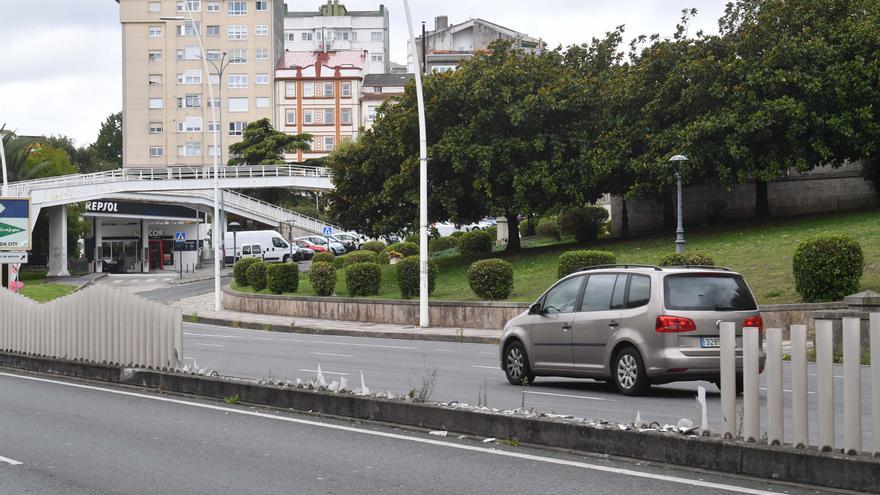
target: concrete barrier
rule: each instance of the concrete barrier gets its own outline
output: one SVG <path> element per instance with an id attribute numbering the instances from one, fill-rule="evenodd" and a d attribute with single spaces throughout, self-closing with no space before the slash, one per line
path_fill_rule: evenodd
<path id="1" fill-rule="evenodd" d="M 460 409 L 439 405 L 325 392 L 182 374 L 140 370 L 129 370 L 119 367 L 0 353 L 0 366 L 5 367 L 143 387 L 169 392 L 220 399 L 237 395 L 243 403 L 283 408 L 335 416 L 432 429 L 444 429 L 452 432 L 503 439 L 514 439 L 527 444 L 607 454 L 705 469 L 720 472 L 834 488 L 880 493 L 880 459 L 864 455 L 845 456 L 838 453 L 823 453 L 816 450 L 742 443 L 713 437 L 686 436 L 666 433 L 623 430 L 614 424 L 604 428 L 573 421 Z"/>

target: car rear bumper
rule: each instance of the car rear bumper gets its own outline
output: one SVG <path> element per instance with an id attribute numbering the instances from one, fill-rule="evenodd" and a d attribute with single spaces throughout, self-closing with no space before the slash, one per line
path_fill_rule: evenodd
<path id="1" fill-rule="evenodd" d="M 663 383 L 675 381 L 705 380 L 710 381 L 718 380 L 720 376 L 720 353 L 716 350 L 708 350 L 700 355 L 686 355 L 677 349 L 669 349 L 662 353 L 659 357 L 648 364 L 646 372 L 653 383 Z M 738 376 L 743 374 L 742 349 L 736 349 L 736 368 Z M 759 371 L 763 371 L 765 363 L 765 355 L 762 351 L 759 355 Z"/>

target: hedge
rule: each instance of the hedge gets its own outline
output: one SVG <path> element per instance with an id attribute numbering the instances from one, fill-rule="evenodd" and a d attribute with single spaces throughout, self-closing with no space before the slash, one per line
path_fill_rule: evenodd
<path id="1" fill-rule="evenodd" d="M 456 238 L 460 238 L 466 232 L 460 231 L 454 231 L 448 236 L 451 237 Z"/>
<path id="2" fill-rule="evenodd" d="M 344 269 L 345 265 L 345 259 L 346 259 L 348 255 L 344 255 L 342 256 L 336 256 L 333 260 L 332 264 L 335 269 L 339 270 Z"/>
<path id="3" fill-rule="evenodd" d="M 801 242 L 796 249 L 793 259 L 793 271 L 795 282 L 795 289 L 805 302 L 840 301 L 846 296 L 858 292 L 864 268 L 864 253 L 858 242 L 844 235 L 835 233 L 826 233 L 812 236 Z"/>
<path id="4" fill-rule="evenodd" d="M 299 266 L 294 263 L 270 264 L 266 274 L 266 284 L 271 293 L 276 294 L 291 293 L 298 291 L 299 279 Z"/>
<path id="5" fill-rule="evenodd" d="M 536 226 L 536 234 L 540 236 L 561 240 L 561 234 L 557 220 L 554 218 L 552 219 L 549 218 L 545 219 L 541 219 Z"/>
<path id="6" fill-rule="evenodd" d="M 420 242 L 420 234 L 418 233 L 412 233 L 414 234 L 410 234 L 405 237 L 404 242 L 409 243 L 419 244 Z"/>
<path id="7" fill-rule="evenodd" d="M 513 267 L 509 262 L 499 259 L 487 259 L 474 262 L 470 266 L 467 273 L 469 285 L 474 292 L 482 299 L 497 300 L 505 299 L 510 296 L 513 288 Z"/>
<path id="8" fill-rule="evenodd" d="M 560 278 L 590 266 L 609 265 L 616 263 L 616 256 L 611 252 L 595 250 L 578 250 L 576 251 L 569 251 L 562 254 L 559 258 L 558 263 L 557 276 Z"/>
<path id="9" fill-rule="evenodd" d="M 371 251 L 356 251 L 342 257 L 343 267 L 347 268 L 352 265 L 358 263 L 378 263 L 379 258 L 377 254 Z"/>
<path id="10" fill-rule="evenodd" d="M 418 256 L 411 256 L 403 259 L 396 265 L 397 279 L 398 285 L 400 289 L 401 297 L 405 299 L 412 297 L 418 296 L 420 291 L 420 260 Z M 429 259 L 428 264 L 428 282 L 429 294 L 432 294 L 435 288 L 436 277 L 439 272 L 439 268 L 435 260 Z"/>
<path id="11" fill-rule="evenodd" d="M 333 253 L 329 252 L 318 252 L 313 256 L 312 263 L 321 262 L 333 263 L 336 257 Z"/>
<path id="12" fill-rule="evenodd" d="M 659 262 L 659 266 L 714 266 L 715 262 L 711 256 L 707 254 L 698 252 L 691 252 L 687 253 L 671 253 L 664 256 Z"/>
<path id="13" fill-rule="evenodd" d="M 465 233 L 460 237 L 458 249 L 462 255 L 472 257 L 481 255 L 491 253 L 494 245 L 494 239 L 491 234 L 483 230 L 474 230 Z"/>
<path id="14" fill-rule="evenodd" d="M 336 277 L 336 271 L 330 262 L 322 262 L 312 263 L 309 273 L 309 278 L 310 284 L 316 296 L 331 296 L 335 293 Z"/>
<path id="15" fill-rule="evenodd" d="M 384 243 L 380 241 L 369 241 L 361 244 L 360 250 L 375 252 L 377 255 L 383 251 L 386 247 Z"/>
<path id="16" fill-rule="evenodd" d="M 429 253 L 433 253 L 447 250 L 456 248 L 459 244 L 459 238 L 448 236 L 450 237 L 443 237 L 433 238 L 429 240 L 429 248 L 428 246 Z"/>
<path id="17" fill-rule="evenodd" d="M 380 265 L 376 263 L 364 262 L 366 263 L 355 263 L 348 266 L 345 273 L 348 292 L 349 296 L 365 296 L 378 295 L 381 283 L 382 273 Z"/>
<path id="18" fill-rule="evenodd" d="M 571 208 L 559 214 L 557 219 L 560 231 L 560 233 L 574 234 L 575 238 L 578 242 L 585 242 L 597 239 L 609 217 L 608 211 L 604 208 L 599 206 L 585 206 L 579 207 Z"/>
<path id="19" fill-rule="evenodd" d="M 237 260 L 233 268 L 233 277 L 238 287 L 245 287 L 249 285 L 247 278 L 247 270 L 255 263 L 259 262 L 260 260 L 256 258 L 246 258 Z"/>
<path id="20" fill-rule="evenodd" d="M 266 287 L 266 282 L 267 264 L 261 261 L 252 264 L 247 270 L 247 276 L 248 285 L 258 292 L 264 290 Z"/>

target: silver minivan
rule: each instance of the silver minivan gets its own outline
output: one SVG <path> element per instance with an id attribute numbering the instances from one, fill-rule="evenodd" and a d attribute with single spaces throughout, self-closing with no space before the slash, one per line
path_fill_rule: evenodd
<path id="1" fill-rule="evenodd" d="M 708 267 L 659 267 L 640 265 L 617 265 L 589 268 L 564 277 L 549 289 L 525 312 L 511 319 L 505 326 L 500 343 L 501 366 L 511 384 L 532 383 L 536 376 L 580 377 L 613 382 L 621 394 L 632 395 L 643 393 L 653 384 L 692 380 L 706 380 L 718 384 L 720 377 L 720 325 L 721 321 L 737 323 L 737 365 L 741 367 L 741 336 L 743 327 L 763 327 L 763 322 L 751 291 L 741 275 L 724 268 Z"/>

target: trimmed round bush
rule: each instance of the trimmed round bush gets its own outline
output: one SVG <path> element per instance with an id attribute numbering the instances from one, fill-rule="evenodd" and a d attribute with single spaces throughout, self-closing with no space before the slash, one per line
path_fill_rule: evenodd
<path id="1" fill-rule="evenodd" d="M 793 259 L 793 271 L 795 282 L 795 289 L 806 302 L 838 301 L 849 295 L 858 292 L 864 268 L 864 253 L 858 242 L 844 235 L 835 233 L 827 233 L 809 237 L 800 243 L 796 249 Z"/>
<path id="2" fill-rule="evenodd" d="M 553 219 L 547 218 L 539 221 L 536 227 L 536 234 L 540 236 L 552 238 L 557 240 L 561 240 L 561 234 L 558 223 L 555 218 Z"/>
<path id="3" fill-rule="evenodd" d="M 462 235 L 459 240 L 459 251 L 462 255 L 472 257 L 484 254 L 491 253 L 494 245 L 494 239 L 491 234 L 483 230 L 473 230 Z"/>
<path id="4" fill-rule="evenodd" d="M 246 258 L 237 260 L 233 268 L 233 277 L 238 287 L 245 287 L 249 285 L 247 277 L 247 270 L 255 263 L 260 262 L 260 260 L 256 258 Z"/>
<path id="5" fill-rule="evenodd" d="M 471 288 L 477 296 L 483 299 L 494 300 L 506 299 L 511 294 L 513 287 L 513 267 L 509 262 L 499 259 L 487 259 L 474 262 L 470 266 L 468 270 L 468 281 Z"/>
<path id="6" fill-rule="evenodd" d="M 257 291 L 263 291 L 266 287 L 266 282 L 267 264 L 262 261 L 258 261 L 252 264 L 247 270 L 247 276 L 248 285 Z"/>
<path id="7" fill-rule="evenodd" d="M 299 268 L 297 264 L 293 263 L 283 263 L 281 264 L 273 264 L 268 266 L 266 274 L 266 284 L 271 293 L 277 294 L 297 292 L 299 281 Z"/>
<path id="8" fill-rule="evenodd" d="M 599 206 L 585 206 L 579 207 L 571 208 L 558 215 L 558 221 L 560 233 L 573 234 L 578 242 L 585 242 L 597 239 L 605 223 L 609 217 L 608 211 L 604 208 Z"/>
<path id="9" fill-rule="evenodd" d="M 344 269 L 345 265 L 345 261 L 348 255 L 345 255 L 341 256 L 336 256 L 333 261 L 332 264 L 335 269 L 339 270 Z"/>
<path id="10" fill-rule="evenodd" d="M 380 241 L 368 241 L 361 245 L 360 250 L 369 251 L 375 252 L 377 255 L 383 251 L 386 247 L 384 243 Z"/>
<path id="11" fill-rule="evenodd" d="M 355 251 L 341 258 L 343 263 L 343 268 L 347 268 L 352 265 L 358 263 L 374 263 L 378 264 L 379 257 L 376 253 L 369 251 Z"/>
<path id="12" fill-rule="evenodd" d="M 313 263 L 320 262 L 334 263 L 336 257 L 333 253 L 329 252 L 319 252 L 314 255 L 312 261 Z"/>
<path id="13" fill-rule="evenodd" d="M 429 253 L 433 253 L 447 250 L 456 248 L 459 244 L 459 238 L 448 236 L 450 237 L 442 237 L 434 238 L 429 241 Z"/>
<path id="14" fill-rule="evenodd" d="M 420 285 L 420 261 L 418 256 L 411 256 L 403 259 L 396 265 L 397 275 L 397 280 L 402 298 L 408 299 L 419 295 Z M 436 277 L 439 272 L 439 268 L 435 260 L 429 259 L 428 264 L 428 268 L 429 294 L 433 293 L 435 287 Z"/>
<path id="15" fill-rule="evenodd" d="M 325 261 L 323 262 L 312 263 L 309 273 L 309 279 L 311 287 L 316 295 L 324 297 L 333 295 L 335 291 L 336 281 L 336 271 L 332 264 Z"/>
<path id="16" fill-rule="evenodd" d="M 389 253 L 393 251 L 400 253 L 404 257 L 411 256 L 419 254 L 419 245 L 414 243 L 403 242 L 399 243 L 394 243 L 387 246 L 379 255 L 379 262 L 382 264 L 389 264 Z"/>
<path id="17" fill-rule="evenodd" d="M 714 266 L 715 262 L 711 256 L 707 254 L 698 252 L 691 252 L 687 253 L 671 253 L 664 256 L 659 262 L 659 266 Z"/>
<path id="18" fill-rule="evenodd" d="M 611 252 L 595 250 L 579 250 L 575 251 L 569 251 L 564 253 L 559 257 L 557 275 L 560 278 L 590 266 L 609 265 L 616 263 L 616 256 Z"/>
<path id="19" fill-rule="evenodd" d="M 348 292 L 349 296 L 366 296 L 377 295 L 380 289 L 382 274 L 381 267 L 376 263 L 368 263 L 355 263 L 348 266 L 345 273 Z"/>

